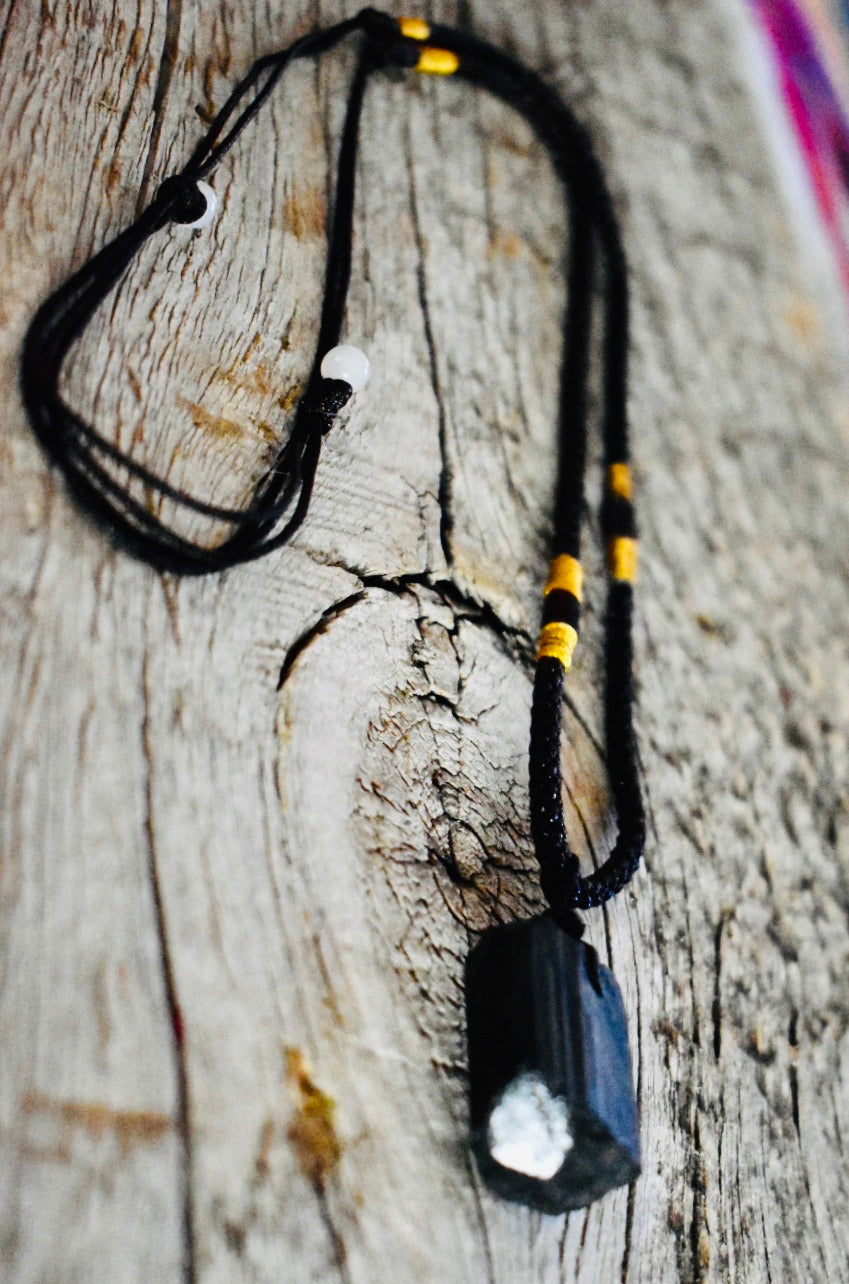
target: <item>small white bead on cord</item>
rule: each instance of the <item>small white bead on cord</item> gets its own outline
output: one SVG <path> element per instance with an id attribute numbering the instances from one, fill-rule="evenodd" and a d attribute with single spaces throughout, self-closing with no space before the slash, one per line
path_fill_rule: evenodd
<path id="1" fill-rule="evenodd" d="M 213 188 L 203 180 L 197 180 L 197 188 L 203 196 L 206 202 L 206 207 L 203 213 L 195 220 L 184 225 L 190 229 L 197 230 L 203 229 L 210 225 L 214 218 L 218 208 L 218 198 Z"/>
<path id="2" fill-rule="evenodd" d="M 323 357 L 320 368 L 321 376 L 326 379 L 342 380 L 350 385 L 354 393 L 361 391 L 368 381 L 370 373 L 370 363 L 365 353 L 355 345 L 341 344 L 330 349 Z"/>

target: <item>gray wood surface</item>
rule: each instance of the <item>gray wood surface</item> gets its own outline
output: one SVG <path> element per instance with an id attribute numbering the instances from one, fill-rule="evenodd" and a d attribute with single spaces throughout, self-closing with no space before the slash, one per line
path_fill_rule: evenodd
<path id="1" fill-rule="evenodd" d="M 273 1281 L 536 1284 L 837 1281 L 849 1275 L 849 997 L 849 660 L 847 648 L 849 413 L 823 300 L 808 288 L 750 103 L 731 0 L 487 3 L 459 15 L 545 73 L 591 125 L 621 214 L 634 291 L 632 414 L 643 550 L 637 626 L 640 749 L 652 822 L 646 869 L 612 906 L 589 916 L 589 936 L 617 972 L 628 1008 L 642 1120 L 645 1171 L 635 1186 L 565 1220 L 500 1204 L 480 1187 L 466 1151 L 461 964 L 477 931 L 539 905 L 527 825 L 526 754 L 532 646 L 544 573 L 563 289 L 564 225 L 557 187 L 535 140 L 507 109 L 451 81 L 377 79 L 365 102 L 347 337 L 370 353 L 373 379 L 325 444 L 311 516 L 293 546 L 257 564 L 196 582 L 159 575 L 121 554 L 77 512 L 43 460 L 21 411 L 16 379 L 22 332 L 38 301 L 131 216 L 198 135 L 199 121 L 255 56 L 342 12 L 334 6 L 5 0 L 0 6 L 2 486 L 0 576 L 0 1277 L 9 1284 Z M 334 157 L 352 50 L 297 68 L 214 180 L 223 207 L 210 233 L 165 232 L 147 249 L 68 365 L 67 394 L 94 422 L 196 492 L 237 500 L 284 428 L 313 352 Z M 599 740 L 599 621 L 603 600 L 595 470 L 591 478 L 586 623 L 570 684 L 563 755 L 570 828 L 586 860 L 603 858 L 611 837 Z"/>

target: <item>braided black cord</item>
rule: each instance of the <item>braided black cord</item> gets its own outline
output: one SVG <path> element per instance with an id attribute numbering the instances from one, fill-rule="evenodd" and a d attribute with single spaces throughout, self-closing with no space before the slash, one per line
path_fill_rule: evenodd
<path id="1" fill-rule="evenodd" d="M 232 92 L 182 171 L 166 180 L 135 223 L 90 260 L 39 308 L 26 337 L 22 361 L 22 392 L 33 426 L 50 458 L 61 466 L 78 501 L 130 551 L 156 566 L 185 573 L 212 571 L 263 555 L 288 540 L 306 515 L 323 437 L 353 391 L 348 384 L 320 377 L 321 356 L 339 340 L 350 274 L 356 146 L 362 103 L 368 76 L 381 65 L 416 66 L 421 49 L 419 41 L 403 36 L 395 19 L 366 8 L 353 18 L 300 39 L 286 50 L 258 59 Z M 244 509 L 223 508 L 200 500 L 167 483 L 100 436 L 63 402 L 57 391 L 62 364 L 70 348 L 148 238 L 171 221 L 192 222 L 206 206 L 196 184 L 220 162 L 258 112 L 293 59 L 322 53 L 356 30 L 365 36 L 350 94 L 339 154 L 334 212 L 329 239 L 325 293 L 313 367 L 289 435 Z M 433 24 L 427 43 L 458 55 L 458 75 L 504 99 L 527 119 L 547 148 L 567 195 L 570 234 L 569 287 L 559 405 L 559 450 L 552 554 L 579 558 L 584 495 L 588 372 L 595 257 L 600 257 L 604 274 L 604 379 L 602 429 L 606 464 L 628 461 L 627 404 L 628 314 L 627 268 L 613 205 L 588 133 L 551 87 L 508 55 L 469 34 Z M 545 895 L 558 919 L 573 932 L 583 930 L 573 910 L 601 904 L 625 885 L 638 867 L 645 840 L 645 823 L 638 778 L 633 724 L 632 589 L 628 582 L 611 583 L 606 616 L 604 714 L 608 770 L 620 829 L 612 854 L 595 873 L 583 878 L 568 842 L 563 816 L 560 762 L 563 667 L 555 658 L 541 657 L 536 667 L 530 736 L 530 793 L 532 830 Z M 166 525 L 118 481 L 106 463 L 116 466 L 161 497 L 232 526 L 232 532 L 215 548 L 195 544 Z M 608 495 L 601 517 L 605 532 L 623 533 L 623 515 Z"/>
<path id="2" fill-rule="evenodd" d="M 459 75 L 497 94 L 525 116 L 545 145 L 566 190 L 570 216 L 570 258 L 568 308 L 561 383 L 558 472 L 552 554 L 579 557 L 586 447 L 586 408 L 594 244 L 598 244 L 604 268 L 604 373 L 602 426 L 605 464 L 628 461 L 627 396 L 629 311 L 627 266 L 612 200 L 588 134 L 552 88 L 504 53 L 466 34 L 434 26 L 428 39 L 460 55 Z M 618 823 L 618 837 L 608 858 L 594 873 L 582 878 L 565 829 L 560 768 L 563 668 L 558 659 L 543 657 L 536 664 L 532 710 L 529 763 L 531 823 L 543 891 L 556 917 L 572 932 L 583 930 L 574 910 L 598 906 L 622 889 L 638 868 L 645 842 L 645 818 L 638 777 L 633 722 L 632 617 L 633 591 L 629 582 L 610 583 L 605 628 L 605 669 L 604 716 L 608 771 Z M 604 534 L 614 527 L 609 496 L 601 515 Z"/>

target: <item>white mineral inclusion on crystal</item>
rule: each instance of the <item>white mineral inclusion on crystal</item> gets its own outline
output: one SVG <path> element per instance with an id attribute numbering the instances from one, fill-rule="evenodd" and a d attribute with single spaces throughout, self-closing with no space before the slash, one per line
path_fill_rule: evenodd
<path id="1" fill-rule="evenodd" d="M 365 353 L 355 345 L 343 344 L 330 349 L 323 357 L 320 368 L 320 372 L 323 378 L 341 380 L 347 382 L 355 393 L 361 391 L 367 383 L 370 372 L 370 363 Z"/>
<path id="2" fill-rule="evenodd" d="M 562 1099 L 552 1096 L 544 1082 L 534 1074 L 523 1074 L 507 1087 L 491 1113 L 488 1126 L 488 1143 L 492 1157 L 503 1167 L 543 1180 L 553 1178 L 575 1142 L 570 1132 L 567 1105 Z"/>

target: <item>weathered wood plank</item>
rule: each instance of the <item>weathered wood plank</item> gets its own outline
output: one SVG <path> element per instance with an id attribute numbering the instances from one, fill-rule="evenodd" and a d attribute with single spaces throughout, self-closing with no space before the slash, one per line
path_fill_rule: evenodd
<path id="1" fill-rule="evenodd" d="M 127 560 L 81 518 L 39 456 L 16 397 L 16 364 L 25 323 L 47 290 L 122 224 L 197 136 L 191 107 L 220 103 L 235 74 L 315 21 L 306 5 L 261 15 L 245 0 L 215 7 L 9 3 L 0 12 L 0 108 L 11 140 L 0 174 L 4 219 L 0 376 L 4 385 L 0 835 L 0 1264 L 9 1281 L 261 1280 L 742 1281 L 841 1279 L 847 1258 L 847 893 L 849 662 L 842 623 L 849 563 L 843 531 L 849 448 L 846 389 L 783 219 L 735 50 L 735 7 L 724 2 L 486 5 L 472 22 L 557 82 L 593 128 L 622 216 L 634 287 L 633 421 L 644 551 L 638 622 L 639 730 L 653 825 L 647 872 L 588 929 L 623 986 L 637 1062 L 646 1171 L 636 1185 L 569 1219 L 548 1219 L 498 1203 L 480 1188 L 466 1152 L 461 967 L 474 932 L 539 904 L 528 841 L 525 766 L 532 635 L 544 562 L 563 291 L 563 221 L 555 181 L 530 133 L 504 108 L 453 83 L 376 81 L 365 103 L 348 335 L 370 352 L 375 376 L 326 445 L 309 520 L 292 548 L 218 578 L 180 582 Z M 68 369 L 68 395 L 100 425 L 195 491 L 236 500 L 284 424 L 312 356 L 334 156 L 352 54 L 296 69 L 215 180 L 223 211 L 207 236 L 170 231 L 144 253 Z M 603 857 L 610 837 L 598 727 L 600 547 L 590 519 L 586 626 L 569 690 L 564 756 L 569 826 L 587 859 Z"/>

